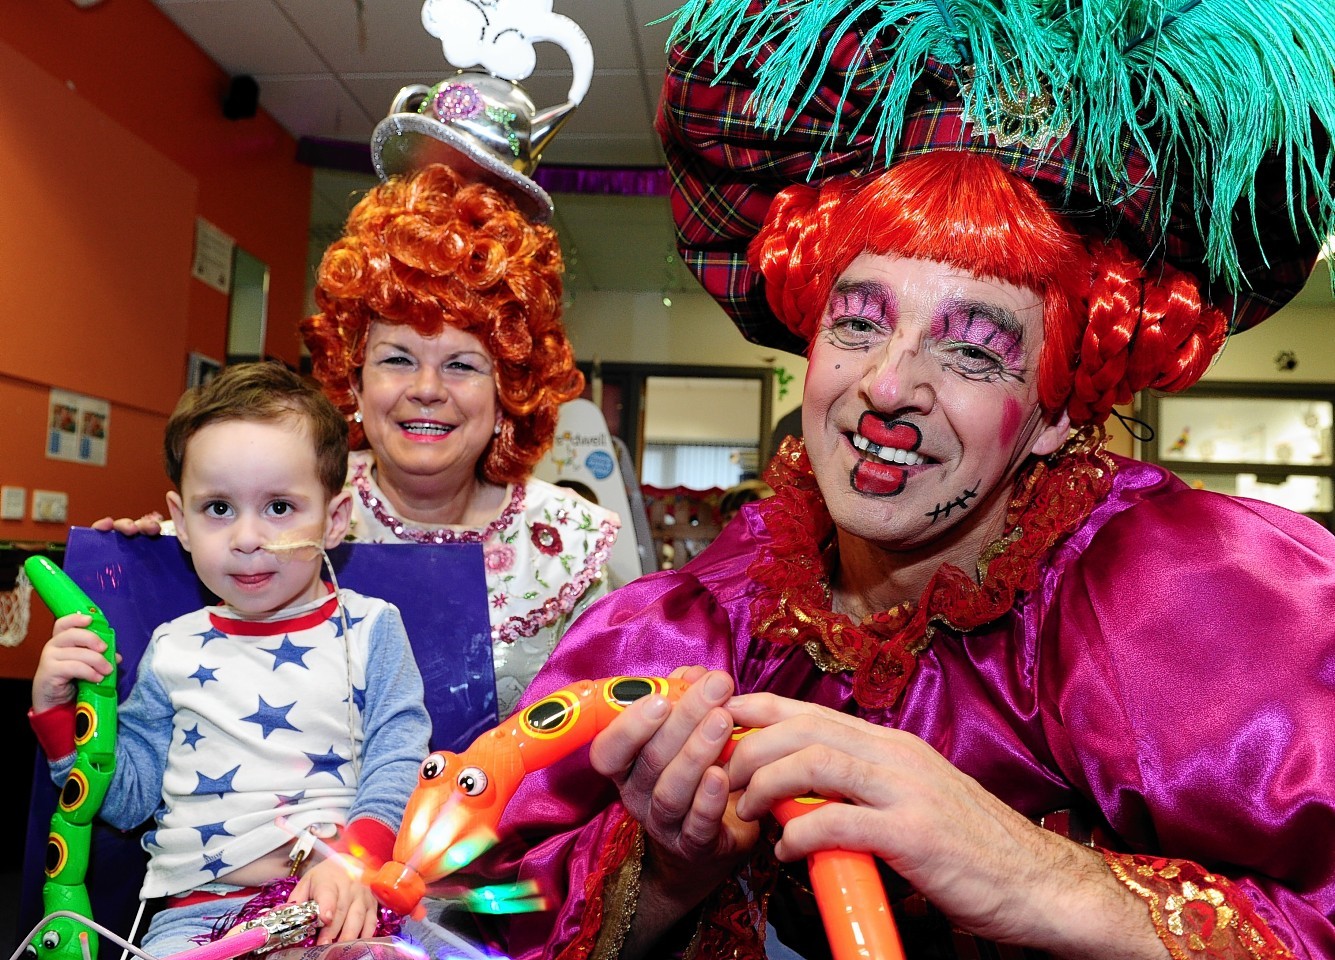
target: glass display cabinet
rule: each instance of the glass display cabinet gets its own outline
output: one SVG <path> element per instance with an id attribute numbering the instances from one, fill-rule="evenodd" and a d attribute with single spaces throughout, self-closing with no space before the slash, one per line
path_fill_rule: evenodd
<path id="1" fill-rule="evenodd" d="M 1142 416 L 1153 429 L 1153 438 L 1142 443 L 1141 456 L 1164 466 L 1195 487 L 1268 501 L 1306 515 L 1335 530 L 1335 458 L 1332 454 L 1332 423 L 1335 419 L 1335 385 L 1222 382 L 1203 382 L 1176 396 L 1143 396 Z"/>

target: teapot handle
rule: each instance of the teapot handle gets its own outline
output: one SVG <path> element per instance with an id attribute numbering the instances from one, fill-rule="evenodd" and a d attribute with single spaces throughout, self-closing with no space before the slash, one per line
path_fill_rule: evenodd
<path id="1" fill-rule="evenodd" d="M 404 112 L 415 113 L 430 94 L 431 88 L 423 84 L 411 84 L 400 89 L 393 102 L 390 109 L 391 114 Z"/>

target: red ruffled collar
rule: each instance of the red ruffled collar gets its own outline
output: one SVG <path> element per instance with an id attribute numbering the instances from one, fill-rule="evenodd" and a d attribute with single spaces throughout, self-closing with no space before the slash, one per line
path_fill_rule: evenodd
<path id="1" fill-rule="evenodd" d="M 770 538 L 747 572 L 760 589 L 750 607 L 756 637 L 780 645 L 802 644 L 820 668 L 828 672 L 852 671 L 854 699 L 865 709 L 887 708 L 897 700 L 913 671 L 917 654 L 929 644 L 935 623 L 966 631 L 997 619 L 1014 605 L 1016 595 L 1037 585 L 1039 562 L 1059 540 L 1078 527 L 1110 490 L 1116 467 L 1105 453 L 1106 436 L 1099 426 L 1081 428 L 1056 454 L 1027 466 L 1017 479 L 1003 535 L 983 551 L 976 578 L 952 565 L 942 564 L 917 601 L 908 600 L 856 623 L 831 609 L 830 571 L 834 527 L 800 439 L 787 438 L 764 476 L 777 494 L 758 505 Z"/>

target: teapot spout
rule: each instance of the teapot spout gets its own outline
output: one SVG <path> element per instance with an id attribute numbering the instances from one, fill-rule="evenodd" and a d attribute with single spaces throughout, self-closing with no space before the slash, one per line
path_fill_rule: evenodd
<path id="1" fill-rule="evenodd" d="M 572 115 L 579 103 L 569 100 L 564 103 L 544 109 L 536 114 L 533 119 L 530 136 L 530 154 L 536 159 L 545 147 L 555 136 Z"/>

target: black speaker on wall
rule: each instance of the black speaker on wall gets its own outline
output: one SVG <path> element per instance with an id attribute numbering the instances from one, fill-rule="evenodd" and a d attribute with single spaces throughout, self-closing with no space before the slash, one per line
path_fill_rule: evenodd
<path id="1" fill-rule="evenodd" d="M 222 112 L 225 117 L 232 120 L 252 118 L 255 114 L 258 106 L 259 91 L 258 82 L 250 75 L 239 75 L 231 78 L 222 103 Z"/>

